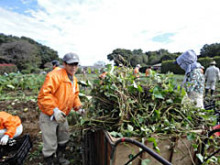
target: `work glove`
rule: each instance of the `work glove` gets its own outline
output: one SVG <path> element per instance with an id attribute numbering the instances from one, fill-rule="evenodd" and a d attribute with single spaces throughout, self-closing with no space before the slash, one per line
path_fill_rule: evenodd
<path id="1" fill-rule="evenodd" d="M 57 108 L 56 108 L 53 110 L 54 112 L 53 116 L 58 123 L 64 123 L 66 119 L 66 117 L 65 113 L 60 110 Z"/>
<path id="2" fill-rule="evenodd" d="M 86 111 L 84 110 L 86 109 L 79 109 L 77 112 L 82 115 L 84 115 Z"/>
<path id="3" fill-rule="evenodd" d="M 0 145 L 6 145 L 8 143 L 9 137 L 8 135 L 4 135 L 1 139 L 0 141 Z"/>

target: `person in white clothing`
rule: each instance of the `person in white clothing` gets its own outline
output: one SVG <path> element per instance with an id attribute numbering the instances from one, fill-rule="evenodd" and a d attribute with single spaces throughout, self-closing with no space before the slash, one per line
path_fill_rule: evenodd
<path id="1" fill-rule="evenodd" d="M 215 60 L 214 62 L 213 60 L 210 64 L 210 67 L 207 68 L 205 72 L 206 85 L 205 90 L 205 98 L 208 94 L 209 90 L 211 90 L 211 96 L 212 96 L 215 90 L 216 82 L 217 81 L 219 81 L 220 79 L 220 73 L 219 68 L 215 66 L 216 64 Z"/>

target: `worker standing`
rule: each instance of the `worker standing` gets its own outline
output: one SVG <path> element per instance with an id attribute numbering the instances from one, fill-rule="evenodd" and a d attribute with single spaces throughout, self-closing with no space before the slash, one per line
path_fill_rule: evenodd
<path id="1" fill-rule="evenodd" d="M 139 65 L 138 63 L 134 69 L 133 73 L 136 78 L 140 77 L 139 76 L 139 70 L 141 67 L 140 63 Z"/>
<path id="2" fill-rule="evenodd" d="M 2 111 L 0 113 L 0 145 L 6 145 L 8 143 L 9 139 L 15 138 L 21 135 L 23 130 L 23 126 L 22 126 L 20 118 L 18 116 L 14 116 L 6 112 Z"/>
<path id="3" fill-rule="evenodd" d="M 150 76 L 152 71 L 151 66 L 147 68 L 145 72 L 145 74 L 147 77 Z"/>
<path id="4" fill-rule="evenodd" d="M 62 165 L 68 165 L 70 162 L 64 157 L 64 153 L 66 145 L 69 140 L 68 123 L 67 118 L 72 108 L 76 111 L 80 110 L 82 106 L 81 102 L 79 98 L 79 88 L 77 84 L 77 79 L 75 76 L 76 70 L 77 72 L 79 62 L 79 58 L 77 54 L 73 53 L 67 53 L 63 58 L 63 64 L 64 68 L 61 68 L 48 73 L 41 89 L 38 96 L 38 105 L 41 112 L 39 121 L 40 123 L 40 127 L 42 134 L 43 144 L 43 148 L 42 152 L 47 165 L 52 165 L 56 162 Z M 57 159 L 58 160 L 54 159 L 56 154 Z"/>
<path id="5" fill-rule="evenodd" d="M 216 63 L 217 62 L 213 61 L 209 64 L 211 65 L 206 69 L 205 74 L 206 84 L 205 91 L 205 95 L 206 97 L 208 93 L 210 88 L 211 92 L 211 97 L 214 93 L 216 84 L 217 83 L 215 82 L 220 80 L 220 72 L 218 67 L 217 69 L 216 65 L 215 67 Z"/>
<path id="6" fill-rule="evenodd" d="M 195 102 L 196 103 L 196 107 L 200 108 L 204 108 L 203 102 L 204 84 L 205 81 L 204 76 L 201 71 L 201 64 L 197 62 L 197 57 L 196 53 L 192 50 L 189 50 L 183 53 L 177 58 L 175 63 L 179 65 L 185 72 L 185 76 L 181 86 L 185 86 L 186 91 L 188 96 L 190 100 Z"/>

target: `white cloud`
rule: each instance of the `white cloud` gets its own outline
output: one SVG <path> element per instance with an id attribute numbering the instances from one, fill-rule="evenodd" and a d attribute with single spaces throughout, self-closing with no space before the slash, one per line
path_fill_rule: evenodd
<path id="1" fill-rule="evenodd" d="M 39 10 L 28 10 L 32 17 L 19 14 L 0 8 L 0 21 L 5 23 L 0 26 L 0 31 L 6 34 L 10 34 L 18 36 L 26 36 L 34 39 L 38 41 L 45 41 L 46 45 L 58 51 L 61 58 L 66 53 L 72 51 L 78 53 L 81 59 L 82 65 L 91 65 L 96 62 L 102 60 L 107 62 L 107 55 L 117 48 L 123 48 L 132 50 L 141 48 L 144 51 L 157 50 L 161 48 L 167 49 L 172 52 L 180 51 L 184 51 L 188 49 L 193 49 L 198 53 L 204 44 L 209 44 L 219 42 L 220 36 L 219 31 L 220 27 L 219 14 L 220 16 L 219 4 L 219 0 L 154 0 L 99 0 L 76 0 L 72 1 L 64 0 L 60 1 L 52 0 L 38 0 L 39 6 Z M 173 41 L 168 43 L 153 42 L 152 38 L 166 33 L 171 33 L 176 34 L 168 38 Z"/>

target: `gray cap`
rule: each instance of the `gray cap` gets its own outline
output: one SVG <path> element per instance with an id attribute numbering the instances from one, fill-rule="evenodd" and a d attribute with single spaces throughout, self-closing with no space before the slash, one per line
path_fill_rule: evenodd
<path id="1" fill-rule="evenodd" d="M 77 54 L 73 53 L 68 53 L 64 55 L 63 60 L 65 62 L 68 64 L 75 63 L 79 63 L 79 58 Z"/>

